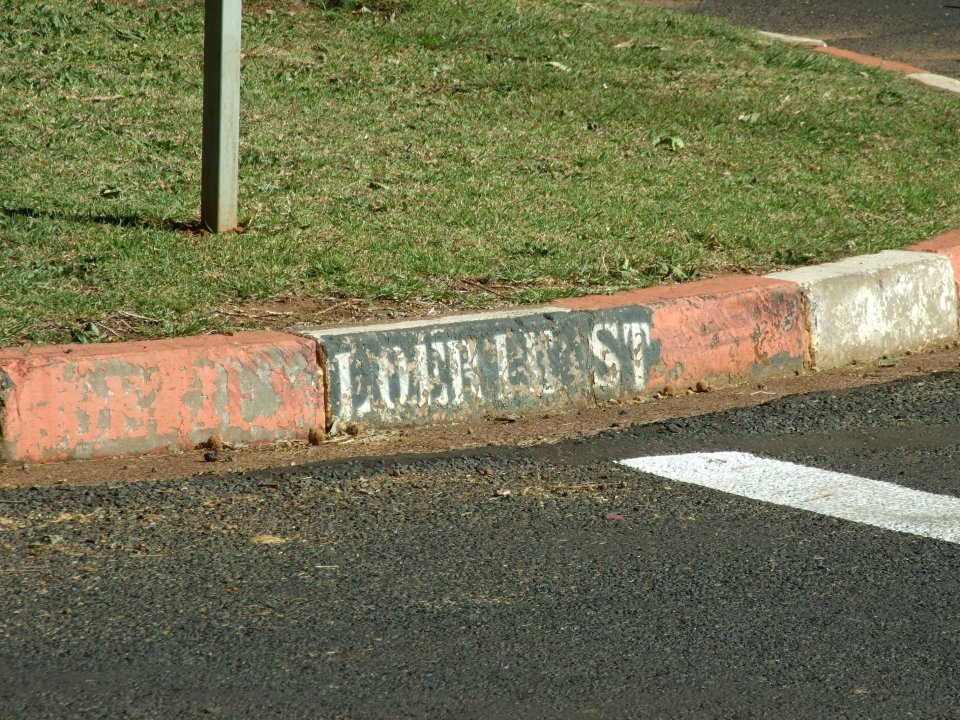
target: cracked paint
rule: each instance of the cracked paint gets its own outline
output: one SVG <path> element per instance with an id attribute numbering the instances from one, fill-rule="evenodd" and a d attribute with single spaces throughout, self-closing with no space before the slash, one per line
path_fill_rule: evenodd
<path id="1" fill-rule="evenodd" d="M 310 428 L 324 423 L 322 388 L 314 344 L 309 340 L 279 333 L 266 332 L 134 343 L 0 350 L 0 372 L 8 379 L 9 389 L 0 392 L 0 418 L 4 459 L 38 462 L 190 448 L 215 433 L 237 443 L 304 437 Z"/>

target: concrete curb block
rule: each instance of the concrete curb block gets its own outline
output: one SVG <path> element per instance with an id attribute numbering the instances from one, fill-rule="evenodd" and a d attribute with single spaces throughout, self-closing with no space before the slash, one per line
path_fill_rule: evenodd
<path id="1" fill-rule="evenodd" d="M 216 434 L 233 443 L 268 442 L 304 436 L 311 427 L 324 424 L 324 405 L 316 350 L 313 342 L 282 333 L 259 332 L 222 336 L 211 336 L 144 342 L 9 349 L 0 351 L 0 460 L 37 462 L 92 458 L 190 448 Z"/>
<path id="2" fill-rule="evenodd" d="M 958 336 L 958 313 L 956 281 L 950 260 L 942 255 L 894 250 L 773 274 L 768 277 L 797 282 L 806 303 L 815 366 L 823 369 L 876 359 L 884 355 L 919 349 L 937 342 L 956 340 Z"/>
<path id="3" fill-rule="evenodd" d="M 699 381 L 729 383 L 748 377 L 761 377 L 804 370 L 809 346 L 798 285 L 794 283 L 746 276 L 715 279 L 627 292 L 609 296 L 591 296 L 561 301 L 556 304 L 586 313 L 589 328 L 596 399 L 601 401 L 624 395 L 650 393 L 668 385 L 695 386 Z"/>
<path id="4" fill-rule="evenodd" d="M 799 288 L 795 283 L 752 277 L 733 277 L 603 296 L 565 300 L 539 310 L 454 317 L 431 323 L 410 323 L 309 331 L 303 333 L 317 342 L 328 367 L 328 417 L 372 427 L 407 426 L 433 422 L 465 420 L 491 414 L 521 414 L 650 394 L 669 385 L 689 386 L 799 372 L 805 368 L 809 344 Z"/>
<path id="5" fill-rule="evenodd" d="M 909 75 L 926 74 L 925 70 L 900 62 L 862 54 L 852 51 L 824 45 L 812 48 L 813 51 L 852 61 L 868 67 L 904 73 Z"/>
<path id="6" fill-rule="evenodd" d="M 786 44 L 811 47 L 826 47 L 827 45 L 823 40 L 812 38 L 797 36 L 765 31 L 757 31 L 758 35 L 766 39 Z"/>
<path id="7" fill-rule="evenodd" d="M 546 308 L 445 318 L 440 320 L 307 331 L 302 334 L 316 341 L 327 366 L 327 382 L 330 423 L 335 418 L 377 428 L 471 419 L 491 413 L 534 411 L 586 402 L 590 394 L 586 331 L 580 316 L 563 308 Z"/>
<path id="8" fill-rule="evenodd" d="M 933 88 L 956 94 L 960 94 L 960 80 L 946 76 L 922 71 L 906 75 L 908 78 L 914 81 Z"/>

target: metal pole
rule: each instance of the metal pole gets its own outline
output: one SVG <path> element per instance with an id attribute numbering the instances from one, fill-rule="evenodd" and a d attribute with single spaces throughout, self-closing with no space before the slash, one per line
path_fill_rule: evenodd
<path id="1" fill-rule="evenodd" d="M 203 132 L 201 187 L 201 222 L 208 230 L 217 233 L 237 227 L 237 213 L 239 146 L 241 36 L 241 0 L 206 0 L 204 38 Z"/>

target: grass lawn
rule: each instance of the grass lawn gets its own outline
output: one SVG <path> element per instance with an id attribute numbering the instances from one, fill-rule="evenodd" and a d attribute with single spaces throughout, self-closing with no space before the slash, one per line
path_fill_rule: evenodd
<path id="1" fill-rule="evenodd" d="M 280 327 L 300 319 L 331 319 L 324 307 L 369 301 L 377 307 L 473 307 L 643 286 L 739 271 L 758 272 L 902 246 L 960 223 L 960 99 L 922 89 L 896 76 L 765 41 L 719 21 L 632 6 L 623 0 L 398 0 L 245 2 L 241 190 L 242 233 L 214 237 L 188 231 L 198 222 L 203 2 L 192 0 L 0 0 L 0 346 L 188 334 L 258 323 Z M 247 312 L 279 299 L 298 309 L 293 315 Z"/>

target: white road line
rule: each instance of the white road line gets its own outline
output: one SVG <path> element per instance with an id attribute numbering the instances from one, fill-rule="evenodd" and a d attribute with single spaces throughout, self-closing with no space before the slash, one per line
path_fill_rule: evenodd
<path id="1" fill-rule="evenodd" d="M 633 458 L 619 462 L 629 467 L 676 481 L 699 485 L 724 492 L 905 533 L 960 543 L 960 498 L 913 490 L 896 484 L 764 458 L 741 452 L 715 452 Z"/>

